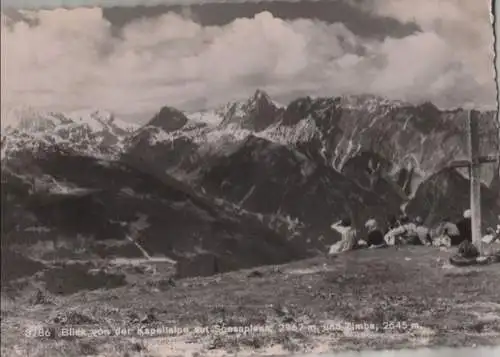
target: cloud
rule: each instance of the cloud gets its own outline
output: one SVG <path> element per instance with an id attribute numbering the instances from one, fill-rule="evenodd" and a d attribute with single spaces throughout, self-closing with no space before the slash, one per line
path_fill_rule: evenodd
<path id="1" fill-rule="evenodd" d="M 373 0 L 373 10 L 379 15 L 393 17 L 401 21 L 412 21 L 419 25 L 423 31 L 435 34 L 444 40 L 453 51 L 453 55 L 462 66 L 464 72 L 472 76 L 482 90 L 482 95 L 487 96 L 494 86 L 493 78 L 494 74 L 493 61 L 493 31 L 490 16 L 490 0 L 484 0 L 469 1 L 465 0 L 419 0 L 419 6 L 408 6 L 408 1 L 392 0 Z"/>
<path id="2" fill-rule="evenodd" d="M 2 3 L 4 7 L 29 9 L 36 8 L 58 8 L 63 6 L 67 8 L 71 8 L 87 6 L 96 7 L 96 6 L 103 7 L 124 6 L 128 7 L 143 6 L 168 5 L 187 5 L 209 3 L 236 3 L 259 2 L 262 0 L 66 0 L 3 0 Z M 312 1 L 318 1 L 316 0 L 280 0 L 287 2 Z M 347 1 L 345 0 L 328 0 L 331 1 Z"/>
<path id="3" fill-rule="evenodd" d="M 137 20 L 127 25 L 119 38 L 112 35 L 111 26 L 102 16 L 99 8 L 43 11 L 24 14 L 33 21 L 12 23 L 2 14 L 2 43 L 2 116 L 12 107 L 27 105 L 47 110 L 69 110 L 90 107 L 110 110 L 125 118 L 143 121 L 165 104 L 188 110 L 210 107 L 247 96 L 257 88 L 263 88 L 279 100 L 288 100 L 297 95 L 332 95 L 370 93 L 413 101 L 430 100 L 441 106 L 452 107 L 474 102 L 478 106 L 495 106 L 495 96 L 491 53 L 492 37 L 486 1 L 484 12 L 477 10 L 482 6 L 460 8 L 461 1 L 440 1 L 450 6 L 443 10 L 432 6 L 434 0 L 422 1 L 433 16 L 428 16 L 419 6 L 401 7 L 401 3 L 412 4 L 407 1 L 373 1 L 371 11 L 405 20 L 416 19 L 424 31 L 398 39 L 388 37 L 381 41 L 357 37 L 341 23 L 329 24 L 307 19 L 284 21 L 265 11 L 252 18 L 240 18 L 223 27 L 204 27 L 184 17 L 170 13 L 154 19 Z M 469 23 L 468 15 L 475 19 L 474 24 Z"/>

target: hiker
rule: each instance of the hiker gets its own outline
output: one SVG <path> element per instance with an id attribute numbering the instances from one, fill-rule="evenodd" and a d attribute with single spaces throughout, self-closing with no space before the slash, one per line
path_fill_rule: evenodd
<path id="1" fill-rule="evenodd" d="M 468 227 L 470 233 L 470 226 L 467 227 L 467 217 L 470 222 L 470 211 L 468 210 L 464 212 L 464 218 L 461 222 L 466 222 L 461 225 L 462 229 L 461 233 L 465 232 L 465 238 L 459 245 L 457 254 L 450 258 L 450 263 L 457 266 L 464 266 L 480 264 L 481 265 L 500 263 L 500 251 L 495 241 L 499 238 L 494 229 L 490 228 L 487 229 L 487 235 L 481 239 L 481 244 L 482 256 L 477 247 L 468 239 L 467 232 Z"/>
<path id="2" fill-rule="evenodd" d="M 329 254 L 330 255 L 338 254 L 339 253 L 356 249 L 358 245 L 357 236 L 356 230 L 352 226 L 351 220 L 349 218 L 345 218 L 331 225 L 331 228 L 335 230 L 340 233 L 342 237 L 340 241 L 334 244 L 330 247 Z"/>
<path id="3" fill-rule="evenodd" d="M 423 223 L 423 222 L 422 218 L 418 216 L 415 220 L 416 230 L 416 234 L 422 245 L 424 245 L 428 246 L 432 244 L 432 240 L 430 234 L 430 230 Z"/>
<path id="4" fill-rule="evenodd" d="M 449 248 L 452 244 L 451 243 L 452 239 L 448 227 L 445 227 L 432 242 L 432 245 L 436 247 L 445 247 Z"/>
<path id="5" fill-rule="evenodd" d="M 490 244 L 494 242 L 496 240 L 500 238 L 493 228 L 490 227 L 486 229 L 486 235 L 481 238 L 483 239 L 481 239 L 483 243 Z"/>
<path id="6" fill-rule="evenodd" d="M 472 242 L 471 214 L 471 210 L 467 209 L 463 214 L 463 218 L 456 224 L 460 234 L 459 235 L 455 241 L 452 241 L 452 245 L 458 245 L 467 240 L 467 241 Z"/>
<path id="7" fill-rule="evenodd" d="M 396 228 L 399 226 L 399 222 L 397 220 L 395 216 L 392 215 L 388 217 L 387 223 L 387 227 L 385 233 L 386 234 L 391 231 L 391 230 Z"/>
<path id="8" fill-rule="evenodd" d="M 398 219 L 394 215 L 390 215 L 387 221 L 387 228 L 384 235 L 384 241 L 385 241 L 387 245 L 394 245 L 398 242 L 396 242 L 396 237 L 394 233 L 396 233 L 398 229 L 400 229 L 401 225 Z"/>
<path id="9" fill-rule="evenodd" d="M 404 244 L 416 245 L 420 245 L 422 244 L 419 238 L 417 230 L 417 225 L 413 222 L 405 215 L 406 216 L 402 216 L 401 221 L 400 219 L 403 229 L 404 227 L 404 232 L 401 236 L 403 245 Z"/>
<path id="10" fill-rule="evenodd" d="M 377 223 L 375 219 L 369 219 L 365 224 L 365 228 L 367 229 L 368 233 L 366 240 L 366 242 L 369 248 L 379 248 L 387 246 L 386 242 L 385 242 L 383 233 L 382 232 L 379 228 Z"/>
<path id="11" fill-rule="evenodd" d="M 478 250 L 474 244 L 468 240 L 464 240 L 458 247 L 457 255 L 452 256 L 449 260 L 452 265 L 460 266 L 464 266 L 473 265 L 477 264 L 477 259 L 480 255 Z"/>
<path id="12" fill-rule="evenodd" d="M 483 246 L 483 250 L 487 249 L 482 256 L 474 244 L 467 240 L 464 240 L 458 247 L 458 251 L 456 255 L 452 256 L 449 260 L 451 264 L 457 266 L 484 265 L 492 264 L 496 263 L 500 263 L 500 251 L 493 247 L 494 244 L 490 244 Z M 491 250 L 489 249 L 490 245 L 493 249 Z"/>
<path id="13" fill-rule="evenodd" d="M 409 244 L 416 245 L 420 245 L 420 241 L 417 234 L 417 227 L 408 217 L 404 215 L 399 219 L 400 226 L 393 229 L 388 232 L 384 238 L 387 244 L 392 245 Z"/>
<path id="14" fill-rule="evenodd" d="M 487 229 L 487 233 L 482 239 L 483 244 L 482 247 L 484 255 L 487 261 L 481 263 L 488 263 L 500 262 L 500 232 L 497 226 L 497 230 L 490 228 Z"/>
<path id="15" fill-rule="evenodd" d="M 449 217 L 445 217 L 442 221 L 437 230 L 437 235 L 441 235 L 445 229 L 448 231 L 448 235 L 454 239 L 456 239 L 453 237 L 459 237 L 460 235 L 460 231 L 459 231 L 457 226 L 453 223 Z"/>

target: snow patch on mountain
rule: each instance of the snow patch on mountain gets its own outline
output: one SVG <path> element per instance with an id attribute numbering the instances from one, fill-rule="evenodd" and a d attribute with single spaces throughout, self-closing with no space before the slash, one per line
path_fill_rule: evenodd
<path id="1" fill-rule="evenodd" d="M 346 95 L 339 97 L 341 106 L 346 109 L 363 109 L 372 112 L 379 110 L 382 107 L 390 107 L 394 108 L 398 107 L 409 106 L 410 104 L 400 100 L 394 100 L 372 95 L 365 94 L 367 95 Z"/>
<path id="2" fill-rule="evenodd" d="M 14 108 L 8 111 L 2 111 L 1 129 L 4 134 L 9 133 L 15 130 L 26 132 L 36 132 L 48 130 L 52 130 L 59 126 L 71 123 L 71 120 L 64 120 L 64 118 L 56 115 L 47 115 L 48 113 L 40 112 L 30 107 L 22 107 L 18 108 Z"/>
<path id="3" fill-rule="evenodd" d="M 149 132 L 149 143 L 151 146 L 155 146 L 159 144 L 171 142 L 175 137 L 175 132 L 167 132 L 159 128 L 149 126 L 143 129 Z"/>
<path id="4" fill-rule="evenodd" d="M 254 133 L 249 130 L 231 127 L 221 128 L 215 130 L 209 131 L 192 139 L 198 145 L 200 154 L 202 155 L 218 151 L 227 152 L 227 149 L 242 141 Z"/>
<path id="5" fill-rule="evenodd" d="M 298 123 L 292 126 L 283 126 L 278 124 L 272 126 L 260 133 L 255 135 L 269 140 L 275 142 L 285 145 L 295 144 L 312 140 L 314 136 L 318 134 L 318 129 L 316 123 L 312 118 L 308 117 L 299 121 Z"/>
<path id="6" fill-rule="evenodd" d="M 88 111 L 77 111 L 68 113 L 67 117 L 71 119 L 76 123 L 89 126 L 94 132 L 109 130 L 114 131 L 119 130 L 128 133 L 130 133 L 136 130 L 140 127 L 138 124 L 127 122 L 117 119 L 115 117 L 112 113 L 104 111 L 98 110 L 94 110 L 90 112 Z"/>
<path id="7" fill-rule="evenodd" d="M 191 121 L 208 125 L 214 127 L 218 125 L 222 122 L 223 118 L 220 113 L 219 113 L 215 110 L 211 111 L 205 111 L 190 113 L 186 113 L 187 118 Z"/>
<path id="8" fill-rule="evenodd" d="M 55 130 L 71 126 L 87 126 L 92 132 L 97 133 L 104 131 L 109 131 L 113 133 L 120 132 L 125 132 L 129 133 L 138 129 L 139 125 L 123 121 L 116 119 L 112 113 L 106 111 L 93 109 L 87 110 L 81 110 L 66 112 L 62 112 L 38 111 L 30 107 L 19 107 L 6 112 L 2 117 L 2 131 L 8 133 L 14 130 L 28 132 Z"/>
<path id="9" fill-rule="evenodd" d="M 54 112 L 42 112 L 29 107 L 22 107 L 2 112 L 2 159 L 8 157 L 10 153 L 26 150 L 39 151 L 56 146 L 71 150 L 77 153 L 101 157 L 112 156 L 123 150 L 123 142 L 125 137 L 137 130 L 138 125 L 116 119 L 112 113 L 99 110 L 81 110 L 64 113 Z"/>
<path id="10" fill-rule="evenodd" d="M 239 142 L 251 135 L 284 145 L 290 145 L 302 142 L 307 142 L 317 135 L 317 128 L 315 122 L 310 119 L 305 119 L 293 126 L 285 127 L 278 125 L 269 128 L 261 132 L 255 132 L 247 129 L 241 128 L 234 124 L 222 127 L 213 128 L 198 128 L 198 130 L 185 131 L 184 128 L 173 132 L 168 133 L 158 128 L 148 127 L 143 129 L 149 131 L 149 140 L 150 145 L 168 144 L 179 138 L 186 138 L 200 146 L 200 150 L 204 151 L 209 148 L 217 148 L 215 147 Z"/>

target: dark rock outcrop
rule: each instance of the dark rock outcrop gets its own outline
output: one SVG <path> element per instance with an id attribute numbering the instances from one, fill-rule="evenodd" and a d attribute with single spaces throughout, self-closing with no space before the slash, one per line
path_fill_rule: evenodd
<path id="1" fill-rule="evenodd" d="M 180 111 L 176 109 L 171 107 L 165 106 L 159 111 L 149 123 L 150 126 L 158 127 L 166 132 L 170 132 L 175 131 L 180 129 L 188 122 L 188 118 Z"/>

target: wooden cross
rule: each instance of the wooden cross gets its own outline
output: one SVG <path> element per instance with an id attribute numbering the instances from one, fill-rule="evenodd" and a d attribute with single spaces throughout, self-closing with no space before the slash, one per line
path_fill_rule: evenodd
<path id="1" fill-rule="evenodd" d="M 461 160 L 452 162 L 448 167 L 453 168 L 461 168 L 466 167 L 469 169 L 470 189 L 470 203 L 472 230 L 472 240 L 482 255 L 483 255 L 483 251 L 481 241 L 482 236 L 481 223 L 481 193 L 480 170 L 482 164 L 491 163 L 500 163 L 500 152 L 497 157 L 493 155 L 485 156 L 479 156 L 479 144 L 480 140 L 479 135 L 479 113 L 474 110 L 468 112 L 467 124 L 469 160 Z"/>

